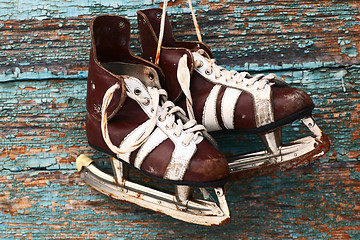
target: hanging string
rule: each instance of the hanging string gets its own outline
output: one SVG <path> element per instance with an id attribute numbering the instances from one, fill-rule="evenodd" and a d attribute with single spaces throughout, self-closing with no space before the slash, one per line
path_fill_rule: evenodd
<path id="1" fill-rule="evenodd" d="M 166 11 L 167 10 L 168 0 L 164 0 L 163 5 L 162 13 L 161 17 L 160 30 L 157 48 L 155 59 L 155 64 L 158 65 L 159 65 L 160 55 L 163 39 L 164 36 Z M 191 12 L 193 22 L 198 40 L 200 42 L 202 42 L 202 39 L 200 30 L 195 14 L 192 4 L 191 0 L 189 0 L 187 1 Z"/>

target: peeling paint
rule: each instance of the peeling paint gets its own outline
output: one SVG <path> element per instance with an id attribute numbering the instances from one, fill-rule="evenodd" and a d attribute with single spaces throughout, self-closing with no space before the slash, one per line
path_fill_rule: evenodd
<path id="1" fill-rule="evenodd" d="M 136 9 L 161 6 L 162 0 L 148 1 L 54 1 L 42 0 L 38 2 L 22 0 L 0 3 L 0 130 L 0 233 L 3 238 L 36 239 L 132 238 L 155 239 L 182 238 L 226 239 L 230 236 L 242 239 L 336 239 L 359 238 L 360 200 L 356 194 L 360 189 L 360 100 L 358 39 L 360 27 L 359 14 L 360 5 L 358 1 L 268 1 L 262 0 L 194 1 L 204 40 L 211 47 L 218 62 L 228 69 L 266 73 L 275 71 L 278 76 L 289 83 L 304 90 L 311 95 L 315 105 L 314 116 L 321 129 L 330 135 L 332 145 L 329 153 L 318 161 L 307 166 L 289 171 L 228 184 L 225 189 L 233 219 L 229 225 L 213 228 L 191 225 L 126 203 L 113 200 L 92 190 L 79 179 L 75 164 L 75 157 L 80 153 L 86 153 L 102 160 L 105 156 L 90 149 L 87 143 L 84 126 L 85 114 L 87 64 L 89 48 L 89 24 L 91 16 L 106 13 L 123 15 L 129 18 L 132 26 L 131 47 L 136 54 L 140 54 L 136 26 Z M 259 137 L 226 132 L 213 134 L 220 146 L 220 150 L 227 155 L 263 149 Z M 184 1 L 171 1 L 169 10 L 177 39 L 194 39 L 191 17 Z M 298 121 L 283 128 L 283 142 L 309 135 Z M 139 179 L 135 173 L 132 178 Z"/>
<path id="2" fill-rule="evenodd" d="M 346 5 L 340 2 L 318 1 L 288 1 L 284 3 L 260 0 L 250 2 L 230 0 L 210 3 L 198 1 L 193 4 L 197 14 L 204 41 L 211 47 L 219 63 L 237 69 L 245 69 L 257 71 L 263 71 L 278 69 L 284 70 L 289 66 L 308 65 L 303 68 L 325 66 L 346 66 L 359 63 L 359 56 L 357 52 L 358 33 L 360 22 L 357 17 L 360 7 L 357 1 L 348 1 Z M 4 5 L 0 5 L 0 31 L 4 33 L 0 38 L 0 43 L 2 50 L 0 54 L 0 81 L 57 78 L 79 78 L 86 77 L 86 72 L 89 47 L 89 24 L 91 16 L 105 13 L 122 15 L 129 18 L 132 26 L 132 48 L 137 55 L 141 54 L 137 37 L 136 9 L 161 6 L 162 1 L 155 1 L 154 5 L 149 1 L 97 2 L 99 1 L 86 2 L 79 0 L 72 2 L 64 2 L 43 0 L 39 2 L 10 2 Z M 195 39 L 190 13 L 185 1 L 170 2 L 169 11 L 177 39 Z M 246 67 L 255 64 L 259 67 Z"/>
<path id="3" fill-rule="evenodd" d="M 21 80 L 33 80 L 54 79 L 80 79 L 87 78 L 87 71 L 80 71 L 76 74 L 70 75 L 63 75 L 63 73 L 54 73 L 45 68 L 40 72 L 21 72 L 20 68 L 15 68 L 15 71 L 12 71 L 10 68 L 7 72 L 0 74 L 0 82 L 12 81 Z"/>

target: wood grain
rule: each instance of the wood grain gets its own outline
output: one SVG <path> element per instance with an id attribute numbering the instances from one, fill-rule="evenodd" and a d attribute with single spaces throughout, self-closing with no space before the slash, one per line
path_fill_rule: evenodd
<path id="1" fill-rule="evenodd" d="M 357 64 L 359 60 L 360 23 L 359 18 L 360 3 L 356 1 L 313 1 L 275 0 L 269 1 L 259 0 L 257 1 L 198 1 L 194 3 L 204 40 L 212 49 L 219 63 L 239 70 L 242 69 L 255 71 L 266 70 L 301 69 L 313 69 L 321 67 L 338 67 Z M 72 4 L 59 4 L 63 11 L 55 11 L 57 2 L 50 4 L 44 4 L 42 13 L 35 11 L 26 16 L 19 5 L 19 13 L 7 14 L 3 12 L 3 17 L 0 23 L 0 43 L 2 47 L 0 57 L 0 71 L 3 80 L 61 78 L 66 76 L 77 77 L 86 77 L 86 71 L 89 43 L 89 24 L 91 16 L 101 14 L 116 14 L 128 17 L 132 25 L 132 49 L 140 55 L 136 21 L 136 10 L 158 6 L 158 4 L 153 5 L 149 1 L 140 6 L 138 0 L 125 4 L 120 7 L 118 3 L 99 3 L 95 1 L 88 4 L 81 0 L 77 0 Z M 195 39 L 191 17 L 187 8 L 185 1 L 170 2 L 169 14 L 173 23 L 175 34 L 178 39 Z M 37 10 L 39 6 L 35 3 L 28 3 L 26 9 Z"/>
<path id="2" fill-rule="evenodd" d="M 94 0 L 52 1 L 45 0 L 40 2 L 24 2 L 18 1 L 0 2 L 0 230 L 1 238 L 32 239 L 96 239 L 110 238 L 131 239 L 319 239 L 360 239 L 360 199 L 358 195 L 360 179 L 360 111 L 359 22 L 360 1 L 253 0 L 233 1 L 225 0 L 193 1 L 198 18 L 204 41 L 210 45 L 219 63 L 227 67 L 264 73 L 273 72 L 289 83 L 304 90 L 311 95 L 316 106 L 314 116 L 321 129 L 329 135 L 332 143 L 329 153 L 319 160 L 306 166 L 283 173 L 278 173 L 230 183 L 225 188 L 232 217 L 230 224 L 222 227 L 206 227 L 187 224 L 133 205 L 111 199 L 93 190 L 81 181 L 75 167 L 75 158 L 81 153 L 87 153 L 97 160 L 105 158 L 88 147 L 84 127 L 85 113 L 87 64 L 89 45 L 89 23 L 92 16 L 107 13 L 127 16 L 132 23 L 131 47 L 136 54 L 140 54 L 136 25 L 136 10 L 161 5 L 161 1 L 142 1 L 136 0 L 115 2 Z M 218 141 L 221 151 L 228 155 L 242 153 L 263 148 L 258 136 L 242 135 L 232 132 L 213 134 Z M 184 0 L 170 1 L 169 13 L 178 39 L 195 39 L 191 18 Z M 299 121 L 283 128 L 284 142 L 294 140 L 308 134 Z"/>
<path id="3" fill-rule="evenodd" d="M 2 238 L 35 239 L 98 239 L 102 238 L 147 239 L 167 239 L 171 238 L 182 239 L 188 238 L 195 239 L 349 239 L 357 239 L 360 233 L 359 228 L 360 213 L 358 192 L 360 187 L 360 164 L 356 162 L 332 163 L 317 163 L 304 167 L 295 169 L 290 172 L 276 174 L 228 184 L 226 188 L 227 199 L 232 212 L 232 219 L 229 225 L 218 227 L 210 227 L 198 226 L 173 220 L 169 217 L 129 204 L 117 201 L 98 193 L 81 182 L 77 173 L 65 171 L 37 171 L 18 173 L 9 175 L 2 171 L 0 177 L 3 190 L 0 195 L 0 230 Z"/>

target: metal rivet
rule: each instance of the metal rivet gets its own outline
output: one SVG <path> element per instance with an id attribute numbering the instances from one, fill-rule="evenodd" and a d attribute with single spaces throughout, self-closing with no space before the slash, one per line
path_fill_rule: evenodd
<path id="1" fill-rule="evenodd" d="M 147 101 L 143 104 L 146 106 L 148 106 L 150 103 L 150 99 L 149 98 L 145 98 L 146 100 Z"/>
<path id="2" fill-rule="evenodd" d="M 95 90 L 96 87 L 94 83 L 92 83 L 91 86 L 92 90 Z"/>
<path id="3" fill-rule="evenodd" d="M 156 15 L 156 17 L 160 19 L 162 15 L 159 11 Z"/>
<path id="4" fill-rule="evenodd" d="M 151 81 L 152 80 L 154 79 L 154 75 L 151 73 L 149 73 L 148 77 Z"/>

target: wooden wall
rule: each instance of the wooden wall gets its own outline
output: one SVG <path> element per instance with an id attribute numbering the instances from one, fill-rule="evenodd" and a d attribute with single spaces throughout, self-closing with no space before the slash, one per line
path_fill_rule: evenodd
<path id="1" fill-rule="evenodd" d="M 232 215 L 232 220 L 229 225 L 218 227 L 206 227 L 187 224 L 133 205 L 113 200 L 96 192 L 82 182 L 75 168 L 75 157 L 81 153 L 95 154 L 87 145 L 84 126 L 86 91 L 87 63 L 89 47 L 89 22 L 92 16 L 109 13 L 127 16 L 132 24 L 132 49 L 136 54 L 140 54 L 136 25 L 136 10 L 158 6 L 162 2 L 146 0 L 118 1 L 51 1 L 47 0 L 33 1 L 10 0 L 0 2 L 0 206 L 0 238 L 39 239 L 60 238 L 64 239 L 123 238 L 137 238 L 272 239 L 360 239 L 360 163 L 360 43 L 360 1 L 289 0 L 193 1 L 197 14 L 204 41 L 210 45 L 219 64 L 238 70 L 257 72 L 274 72 L 288 82 L 308 92 L 316 104 L 314 115 L 320 127 L 331 136 L 332 145 L 328 155 L 307 166 L 285 172 L 229 183 L 225 189 Z M 169 3 L 169 11 L 178 39 L 195 39 L 190 14 L 184 1 L 177 0 Z M 221 133 L 215 135 L 223 153 L 239 153 L 260 147 L 260 142 L 255 137 Z M 295 122 L 284 130 L 284 140 L 295 139 L 305 134 L 301 125 Z M 96 153 L 95 158 L 104 157 Z"/>

